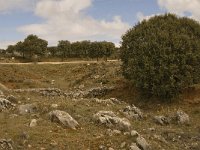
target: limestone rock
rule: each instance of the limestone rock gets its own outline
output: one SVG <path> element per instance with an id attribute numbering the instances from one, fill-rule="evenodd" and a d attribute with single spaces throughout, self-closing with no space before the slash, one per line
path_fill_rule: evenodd
<path id="1" fill-rule="evenodd" d="M 133 105 L 131 106 L 126 106 L 128 107 L 124 108 L 125 109 L 121 111 L 129 118 L 140 119 L 144 118 L 143 117 L 143 114 L 141 110 L 135 106 Z"/>
<path id="2" fill-rule="evenodd" d="M 0 149 L 11 150 L 13 150 L 13 146 L 11 145 L 13 145 L 13 141 L 11 139 L 5 140 L 7 139 L 0 139 Z"/>
<path id="3" fill-rule="evenodd" d="M 131 143 L 130 148 L 130 150 L 141 150 L 140 147 L 139 149 L 136 143 Z"/>
<path id="4" fill-rule="evenodd" d="M 181 124 L 189 124 L 190 120 L 189 117 L 190 116 L 181 110 L 178 110 L 176 114 L 178 123 Z"/>
<path id="5" fill-rule="evenodd" d="M 23 115 L 35 113 L 37 112 L 37 106 L 34 104 L 27 104 L 23 105 L 20 105 L 18 109 L 19 109 L 19 114 Z"/>
<path id="6" fill-rule="evenodd" d="M 65 127 L 68 127 L 75 130 L 79 125 L 77 121 L 74 119 L 66 112 L 58 110 L 53 110 L 55 111 L 51 111 L 49 114 L 50 119 L 52 122 L 56 122 L 61 124 Z"/>
<path id="7" fill-rule="evenodd" d="M 0 111 L 6 110 L 14 108 L 15 104 L 11 103 L 9 100 L 2 98 L 0 98 Z"/>
<path id="8" fill-rule="evenodd" d="M 30 127 L 34 127 L 37 126 L 37 120 L 36 119 L 32 119 L 30 125 Z"/>
<path id="9" fill-rule="evenodd" d="M 168 118 L 164 116 L 154 116 L 154 118 L 153 118 L 155 122 L 156 123 L 162 125 L 168 125 L 170 122 L 169 118 Z"/>
<path id="10" fill-rule="evenodd" d="M 143 150 L 149 150 L 150 147 L 146 140 L 141 136 L 138 136 L 136 140 L 136 142 L 139 148 Z"/>
<path id="11" fill-rule="evenodd" d="M 128 120 L 125 118 L 120 118 L 117 116 L 111 111 L 100 111 L 93 116 L 95 120 L 101 124 L 103 124 L 108 127 L 111 128 L 119 129 L 120 130 L 125 131 L 130 130 L 131 125 L 129 121 L 130 120 Z"/>

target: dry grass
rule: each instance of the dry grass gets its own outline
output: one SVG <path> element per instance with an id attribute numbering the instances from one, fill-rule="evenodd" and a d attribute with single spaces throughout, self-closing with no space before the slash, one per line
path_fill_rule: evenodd
<path id="1" fill-rule="evenodd" d="M 104 97 L 104 98 L 115 97 L 121 100 L 129 103 L 133 103 L 141 108 L 145 114 L 145 118 L 141 121 L 131 120 L 132 127 L 145 137 L 145 138 L 151 145 L 153 150 L 158 150 L 162 149 L 169 150 L 174 150 L 187 149 L 185 146 L 191 146 L 188 149 L 200 149 L 200 104 L 198 101 L 199 96 L 198 89 L 185 92 L 181 99 L 170 103 L 169 102 L 151 101 L 148 99 L 142 99 L 136 90 L 131 87 L 122 77 L 120 73 L 120 63 L 115 63 L 81 64 L 47 65 L 21 65 L 17 66 L 9 65 L 0 65 L 0 82 L 12 89 L 19 88 L 57 87 L 64 90 L 71 90 L 84 83 L 86 89 L 92 87 L 100 86 L 102 84 L 108 86 L 116 86 L 115 90 Z M 129 104 L 124 103 L 120 105 L 110 105 L 100 104 L 86 100 L 72 101 L 71 99 L 59 97 L 50 98 L 41 96 L 37 94 L 27 93 L 11 93 L 15 95 L 22 104 L 32 103 L 36 103 L 39 109 L 37 114 L 24 116 L 14 116 L 11 114 L 18 114 L 17 109 L 10 111 L 0 113 L 0 122 L 1 126 L 0 131 L 0 138 L 11 138 L 14 142 L 16 149 L 27 150 L 25 149 L 35 150 L 39 150 L 44 147 L 47 150 L 84 150 L 89 149 L 94 150 L 99 149 L 99 146 L 102 145 L 116 149 L 120 149 L 120 144 L 124 141 L 129 144 L 135 141 L 131 136 L 120 135 L 111 137 L 106 135 L 107 128 L 96 124 L 92 118 L 93 114 L 100 110 L 111 110 L 124 117 L 119 111 Z M 67 129 L 55 123 L 51 123 L 48 117 L 48 113 L 54 109 L 50 106 L 53 104 L 58 104 L 58 109 L 66 111 L 80 123 L 81 127 L 75 131 L 73 130 Z M 166 126 L 161 126 L 156 124 L 152 121 L 152 117 L 156 115 L 166 115 L 173 114 L 179 109 L 181 109 L 190 115 L 191 121 L 189 125 L 179 125 L 173 124 Z M 38 120 L 38 125 L 31 129 L 29 126 L 30 121 L 35 118 Z M 168 143 L 165 143 L 153 137 L 155 135 L 161 135 L 166 139 Z M 55 85 L 51 85 L 51 80 L 55 80 Z M 150 131 L 149 128 L 155 128 L 155 131 Z M 23 132 L 25 132 L 29 137 L 24 136 Z M 199 145 L 191 147 L 196 143 Z"/>

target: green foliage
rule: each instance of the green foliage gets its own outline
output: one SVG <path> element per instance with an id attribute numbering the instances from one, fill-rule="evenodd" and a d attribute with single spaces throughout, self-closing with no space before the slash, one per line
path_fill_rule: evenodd
<path id="1" fill-rule="evenodd" d="M 180 94 L 182 90 L 187 88 L 192 85 L 200 82 L 200 27 L 199 23 L 191 19 L 183 17 L 183 18 L 178 17 L 172 14 L 166 14 L 164 15 L 156 16 L 152 18 L 147 21 L 145 20 L 139 23 L 134 27 L 128 31 L 122 38 L 122 49 L 121 58 L 123 63 L 122 67 L 124 76 L 132 82 L 134 86 L 138 88 L 142 91 L 147 93 L 153 96 L 164 98 L 172 98 Z"/>
<path id="2" fill-rule="evenodd" d="M 60 55 L 63 59 L 67 57 L 68 56 L 69 56 L 71 49 L 71 44 L 67 39 L 66 41 L 62 40 L 58 42 L 58 44 L 57 48 L 60 53 Z"/>

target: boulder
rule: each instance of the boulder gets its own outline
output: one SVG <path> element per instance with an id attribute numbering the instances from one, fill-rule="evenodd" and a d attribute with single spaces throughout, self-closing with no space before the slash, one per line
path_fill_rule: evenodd
<path id="1" fill-rule="evenodd" d="M 35 113 L 37 112 L 37 106 L 34 104 L 24 104 L 26 105 L 21 105 L 18 107 L 19 113 L 19 114 L 23 115 Z"/>
<path id="2" fill-rule="evenodd" d="M 136 140 L 136 142 L 138 146 L 141 150 L 149 150 L 150 148 L 150 146 L 147 142 L 142 136 L 138 136 Z"/>
<path id="3" fill-rule="evenodd" d="M 111 111 L 100 111 L 93 116 L 95 121 L 96 121 L 101 124 L 103 124 L 108 127 L 111 128 L 113 128 L 124 131 L 130 130 L 131 125 L 129 121 L 130 120 L 128 120 L 125 118 L 120 118 L 117 116 Z"/>
<path id="4" fill-rule="evenodd" d="M 66 112 L 58 110 L 53 110 L 55 111 L 51 111 L 49 114 L 50 120 L 53 122 L 59 123 L 63 125 L 64 127 L 68 127 L 75 130 L 79 125 L 77 121 L 74 119 Z"/>
<path id="5" fill-rule="evenodd" d="M 189 117 L 190 116 L 181 110 L 178 110 L 176 114 L 176 116 L 178 124 L 189 124 L 190 121 Z"/>

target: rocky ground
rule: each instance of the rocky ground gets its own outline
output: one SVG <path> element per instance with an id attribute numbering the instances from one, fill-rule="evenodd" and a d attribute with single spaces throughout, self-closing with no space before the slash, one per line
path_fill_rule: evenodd
<path id="1" fill-rule="evenodd" d="M 88 150 L 177 150 L 183 149 L 188 150 L 200 150 L 200 105 L 197 92 L 196 90 L 195 96 L 184 96 L 174 102 L 166 103 L 158 101 L 152 101 L 143 98 L 139 98 L 137 92 L 135 92 L 129 87 L 123 85 L 125 81 L 120 74 L 120 64 L 115 63 L 92 64 L 76 65 L 70 66 L 69 64 L 52 66 L 53 65 L 36 66 L 38 65 L 28 66 L 1 66 L 0 71 L 5 71 L 0 73 L 0 82 L 4 84 L 0 84 L 0 149 L 33 150 L 75 150 L 79 149 Z"/>

